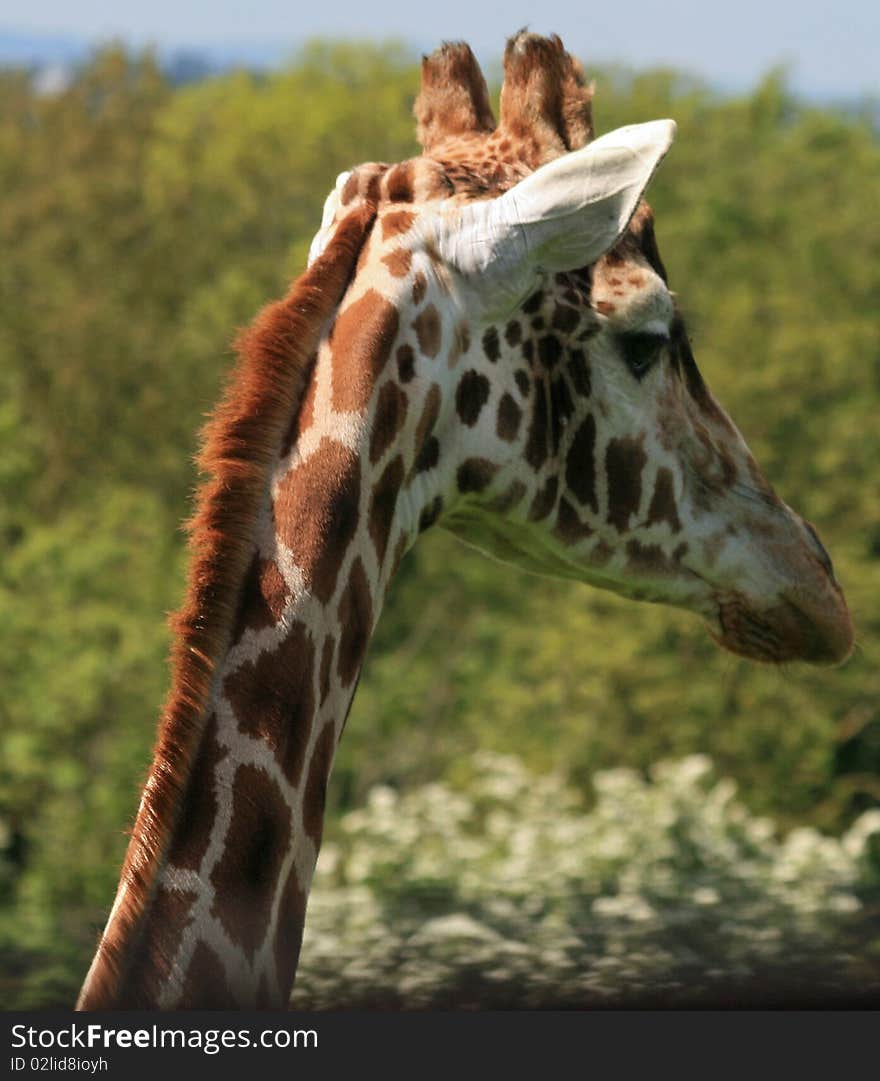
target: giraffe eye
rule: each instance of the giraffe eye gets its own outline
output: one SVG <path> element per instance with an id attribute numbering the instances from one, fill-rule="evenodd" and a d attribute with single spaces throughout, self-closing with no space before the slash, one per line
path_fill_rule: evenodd
<path id="1" fill-rule="evenodd" d="M 663 348 L 669 341 L 666 335 L 653 333 L 636 332 L 619 335 L 620 346 L 627 366 L 636 379 L 641 380 L 658 359 Z"/>

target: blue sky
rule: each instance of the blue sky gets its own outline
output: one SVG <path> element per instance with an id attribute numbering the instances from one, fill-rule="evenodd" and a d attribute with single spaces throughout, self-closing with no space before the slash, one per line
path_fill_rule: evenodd
<path id="1" fill-rule="evenodd" d="M 425 52 L 445 38 L 468 40 L 486 66 L 499 56 L 505 37 L 524 24 L 540 32 L 559 31 L 568 48 L 587 62 L 619 61 L 636 66 L 671 64 L 691 70 L 725 89 L 747 88 L 774 64 L 788 64 L 794 87 L 809 96 L 851 98 L 867 93 L 880 97 L 880 3 L 876 0 L 845 0 L 824 4 L 809 0 L 740 0 L 722 3 L 692 0 L 592 0 L 527 0 L 440 0 L 434 4 L 419 0 L 335 0 L 331 3 L 299 3 L 295 0 L 251 0 L 245 4 L 227 0 L 116 0 L 30 0 L 15 7 L 15 14 L 0 12 L 0 26 L 9 31 L 51 33 L 93 40 L 119 35 L 134 44 L 227 46 L 264 49 L 275 55 L 294 50 L 302 40 L 316 35 L 404 39 Z"/>

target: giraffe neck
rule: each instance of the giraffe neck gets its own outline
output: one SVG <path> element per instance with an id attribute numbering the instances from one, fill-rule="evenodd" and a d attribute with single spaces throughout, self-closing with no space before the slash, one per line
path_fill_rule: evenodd
<path id="1" fill-rule="evenodd" d="M 267 307 L 242 339 L 239 371 L 209 430 L 202 461 L 215 477 L 201 491 L 186 604 L 175 620 L 172 686 L 113 907 L 78 1003 L 81 1009 L 134 1006 L 283 1004 L 291 987 L 309 882 L 319 845 L 326 778 L 392 569 L 415 530 L 398 513 L 398 485 L 381 476 L 383 461 L 370 437 L 374 405 L 369 375 L 381 370 L 382 341 L 348 341 L 359 399 L 340 400 L 332 384 L 335 346 L 322 330 L 342 294 L 373 220 L 368 210 L 351 212 L 332 246 L 283 301 Z M 345 301 L 333 334 L 345 329 Z"/>
<path id="2" fill-rule="evenodd" d="M 436 502 L 432 487 L 417 476 L 416 461 L 437 420 L 437 401 L 418 378 L 404 390 L 394 355 L 401 329 L 396 308 L 371 290 L 349 291 L 332 326 L 320 340 L 298 409 L 289 415 L 264 476 L 261 501 L 241 541 L 246 551 L 225 646 L 212 667 L 196 738 L 181 752 L 163 731 L 142 799 L 117 898 L 79 1002 L 80 1007 L 283 1006 L 289 997 L 301 938 L 307 896 L 320 843 L 326 783 L 371 634 L 395 568 L 425 522 L 424 505 Z M 175 815 L 155 796 L 173 773 L 184 774 Z M 226 521 L 228 533 L 242 524 Z"/>
<path id="3" fill-rule="evenodd" d="M 335 750 L 352 701 L 366 649 L 394 571 L 416 536 L 465 493 L 504 481 L 504 471 L 473 455 L 474 420 L 483 407 L 488 378 L 476 372 L 493 364 L 434 279 L 428 253 L 404 259 L 382 255 L 389 223 L 381 216 L 359 260 L 360 274 L 317 347 L 302 397 L 279 436 L 246 537 L 246 555 L 226 645 L 213 666 L 196 739 L 186 753 L 185 784 L 174 816 L 153 806 L 175 748 L 161 738 L 136 824 L 119 894 L 80 1001 L 81 1007 L 283 1006 L 288 998 L 298 957 L 307 897 L 320 842 L 325 790 Z M 170 822 L 160 856 L 142 875 L 145 900 L 133 918 L 125 883 L 141 870 L 136 838 L 162 826 Z M 112 980 L 103 980 L 106 955 L 122 959 Z M 200 606 L 193 607 L 192 623 L 198 628 Z M 448 435 L 461 427 L 466 434 L 460 441 Z"/>
<path id="4" fill-rule="evenodd" d="M 319 594 L 305 590 L 302 573 L 282 540 L 272 534 L 268 513 L 263 520 L 263 536 L 249 574 L 232 646 L 221 668 L 181 821 L 159 881 L 154 904 L 154 934 L 170 964 L 156 974 L 158 1006 L 282 1006 L 288 999 L 297 961 L 309 888 L 321 838 L 325 791 L 334 753 L 352 701 L 362 660 L 384 591 L 383 580 L 370 575 L 362 538 L 354 539 Z M 331 514 L 343 504 L 353 516 L 356 494 L 344 483 L 319 504 L 309 499 L 291 524 L 304 533 L 309 527 L 308 514 Z M 142 943 L 145 963 L 134 966 L 142 979 L 150 973 L 150 931 Z M 319 452 L 346 458 L 340 443 L 327 439 Z M 275 507 L 292 475 L 279 475 Z M 168 941 L 166 927 L 176 928 L 176 941 Z"/>
<path id="5" fill-rule="evenodd" d="M 350 708 L 367 645 L 395 566 L 418 527 L 397 503 L 404 471 L 399 455 L 386 464 L 376 453 L 374 410 L 337 412 L 333 400 L 333 348 L 328 341 L 323 346 L 295 429 L 274 470 L 229 652 L 218 674 L 206 734 L 194 772 L 190 799 L 161 877 L 158 904 L 187 905 L 189 914 L 158 997 L 165 1007 L 194 1004 L 282 1006 L 289 997 L 301 941 L 307 897 L 321 839 L 325 792 L 334 754 Z"/>

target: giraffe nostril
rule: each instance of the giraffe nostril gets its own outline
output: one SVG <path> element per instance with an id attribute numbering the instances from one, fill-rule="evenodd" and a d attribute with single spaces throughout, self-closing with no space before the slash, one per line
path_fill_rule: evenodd
<path id="1" fill-rule="evenodd" d="M 814 553 L 831 580 L 836 583 L 834 568 L 830 556 L 820 540 L 812 524 L 806 520 L 802 519 L 803 524 L 811 542 Z"/>

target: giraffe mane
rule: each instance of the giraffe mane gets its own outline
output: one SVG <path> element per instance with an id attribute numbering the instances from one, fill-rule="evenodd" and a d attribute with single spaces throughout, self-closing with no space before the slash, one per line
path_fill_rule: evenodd
<path id="1" fill-rule="evenodd" d="M 237 361 L 220 404 L 204 429 L 198 464 L 208 478 L 198 490 L 195 514 L 187 525 L 191 558 L 184 604 L 170 619 L 172 634 L 170 687 L 161 717 L 154 759 L 123 865 L 120 890 L 123 899 L 112 925 L 112 939 L 105 934 L 99 948 L 99 958 L 82 996 L 91 1008 L 113 1000 L 121 987 L 176 824 L 195 756 L 208 719 L 207 712 L 216 669 L 228 649 L 246 573 L 254 551 L 254 530 L 278 452 L 301 403 L 323 329 L 345 293 L 376 215 L 375 205 L 366 202 L 345 216 L 323 255 L 295 281 L 284 298 L 266 305 L 236 339 Z"/>

